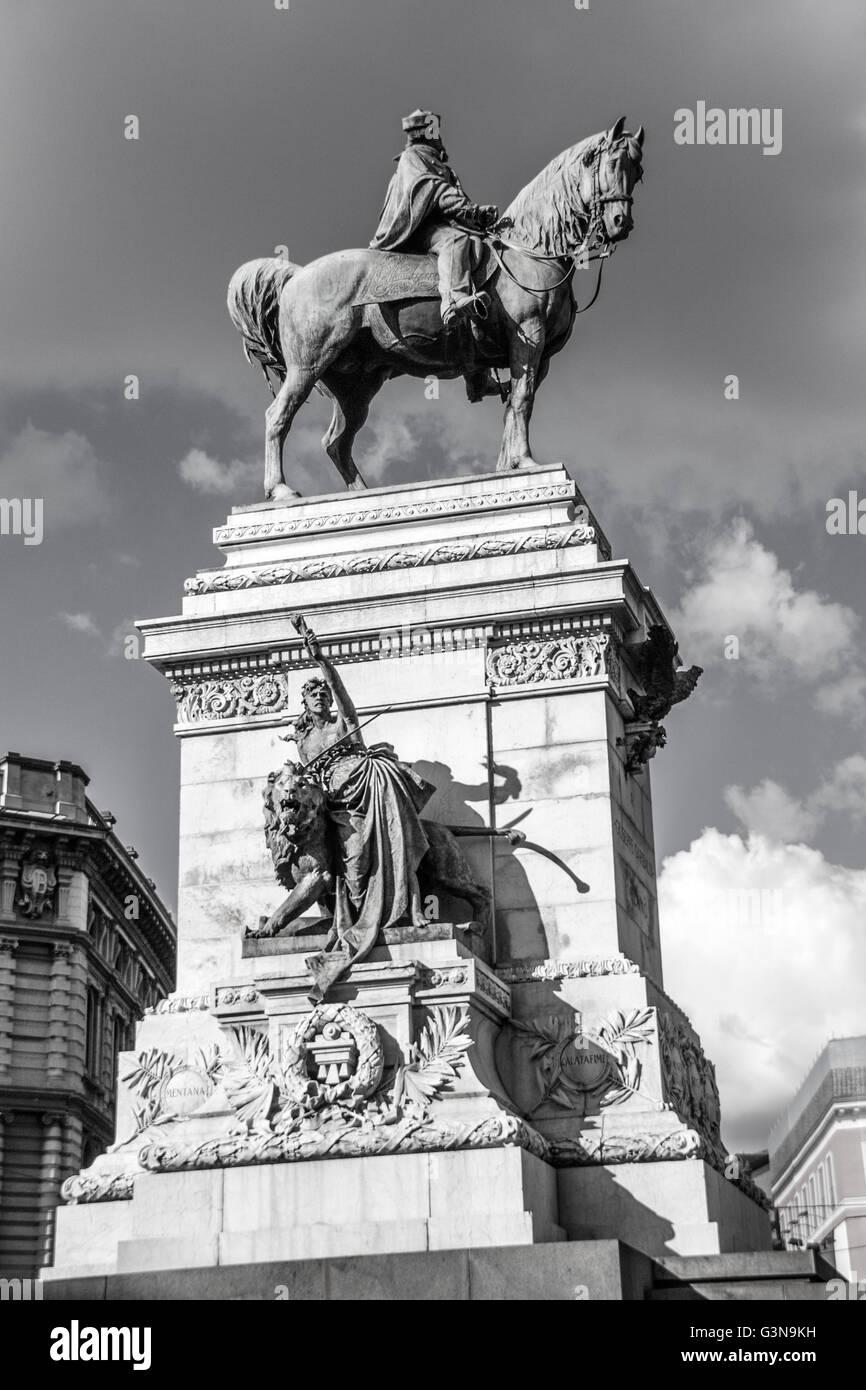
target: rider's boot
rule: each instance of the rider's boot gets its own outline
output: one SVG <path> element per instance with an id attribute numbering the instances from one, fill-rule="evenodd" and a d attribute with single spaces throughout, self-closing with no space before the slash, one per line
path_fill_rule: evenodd
<path id="1" fill-rule="evenodd" d="M 442 316 L 444 325 L 448 329 L 455 327 L 464 319 L 470 318 L 482 321 L 487 318 L 490 306 L 490 296 L 483 290 L 468 294 L 453 295 L 447 304 L 443 305 Z"/>

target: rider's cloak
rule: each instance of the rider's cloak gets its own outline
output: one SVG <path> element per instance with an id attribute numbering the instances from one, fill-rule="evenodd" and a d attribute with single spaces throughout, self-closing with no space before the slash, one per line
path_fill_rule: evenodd
<path id="1" fill-rule="evenodd" d="M 432 214 L 446 221 L 463 217 L 469 222 L 478 211 L 465 194 L 455 173 L 448 163 L 441 160 L 433 146 L 413 144 L 402 152 L 389 185 L 378 228 L 370 245 L 373 249 L 394 250 L 404 245 Z"/>

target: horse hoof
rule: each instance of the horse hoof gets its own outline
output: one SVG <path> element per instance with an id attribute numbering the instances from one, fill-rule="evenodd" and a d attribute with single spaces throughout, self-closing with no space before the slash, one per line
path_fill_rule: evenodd
<path id="1" fill-rule="evenodd" d="M 266 492 L 267 499 L 273 501 L 288 501 L 300 498 L 302 494 L 295 490 L 290 488 L 284 483 L 278 483 L 271 489 Z"/>
<path id="2" fill-rule="evenodd" d="M 540 466 L 533 457 L 528 456 L 514 460 L 508 460 L 497 466 L 497 471 L 505 472 L 538 467 Z"/>

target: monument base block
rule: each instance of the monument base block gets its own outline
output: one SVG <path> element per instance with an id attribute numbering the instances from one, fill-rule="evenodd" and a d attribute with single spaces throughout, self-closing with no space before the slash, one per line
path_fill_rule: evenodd
<path id="1" fill-rule="evenodd" d="M 225 563 L 189 578 L 181 615 L 142 623 L 146 658 L 171 681 L 181 742 L 179 992 L 146 1016 L 120 1065 L 116 1145 L 64 1188 L 51 1284 L 93 1276 L 107 1297 L 172 1283 L 175 1269 L 205 1296 L 269 1297 L 267 1280 L 308 1289 L 301 1297 L 346 1297 L 339 1264 L 364 1265 L 376 1297 L 413 1297 L 396 1279 L 398 1267 L 430 1297 L 573 1297 L 578 1284 L 594 1297 L 641 1298 L 654 1259 L 769 1250 L 767 1203 L 724 1152 L 714 1071 L 690 1022 L 664 992 L 648 760 L 666 744 L 660 719 L 694 687 L 699 670 L 679 671 L 676 642 L 655 599 L 625 559 L 619 561 L 564 466 L 544 466 L 236 509 L 215 537 Z M 340 877 L 335 794 L 303 788 L 280 732 L 297 727 L 312 674 L 347 692 L 366 731 L 428 788 L 413 926 L 391 914 L 393 891 L 368 860 L 381 900 L 379 935 L 333 976 L 322 1003 L 312 984 L 334 924 L 323 872 Z M 390 845 L 400 842 L 398 800 L 364 805 Z M 266 923 L 298 933 L 258 936 Z"/>

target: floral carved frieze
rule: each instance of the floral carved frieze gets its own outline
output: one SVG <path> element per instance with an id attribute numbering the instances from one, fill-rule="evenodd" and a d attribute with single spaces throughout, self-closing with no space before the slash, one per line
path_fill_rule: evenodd
<path id="1" fill-rule="evenodd" d="M 131 1200 L 134 1194 L 134 1173 L 104 1169 L 79 1174 L 64 1180 L 61 1189 L 61 1197 L 64 1202 L 70 1204 L 124 1200 Z"/>
<path id="2" fill-rule="evenodd" d="M 284 713 L 289 707 L 288 684 L 285 674 L 277 672 L 264 674 L 251 674 L 221 678 L 172 682 L 172 692 L 178 702 L 178 723 L 196 723 L 249 716 L 257 716 Z"/>
<path id="3" fill-rule="evenodd" d="M 498 967 L 498 973 L 501 979 L 510 984 L 538 981 L 554 981 L 564 979 L 576 979 L 640 973 L 640 966 L 623 956 L 610 957 L 594 957 L 578 960 L 562 960 L 546 958 L 528 958 L 524 960 L 510 962 Z"/>
<path id="4" fill-rule="evenodd" d="M 662 1135 L 651 1132 L 637 1132 L 610 1134 L 586 1131 L 573 1138 L 561 1139 L 550 1144 L 550 1160 L 556 1167 L 561 1167 L 683 1160 L 704 1156 L 704 1143 L 697 1131 L 686 1129 Z"/>
<path id="5" fill-rule="evenodd" d="M 614 644 L 610 634 L 602 632 L 582 635 L 566 635 L 536 640 L 512 641 L 490 648 L 487 657 L 487 678 L 489 683 L 498 687 L 565 681 L 589 681 L 608 678 L 615 686 L 618 682 L 618 666 Z"/>
<path id="6" fill-rule="evenodd" d="M 157 1002 L 154 1006 L 145 1009 L 145 1013 L 149 1015 L 167 1014 L 204 1010 L 210 1007 L 210 998 L 208 994 L 196 995 L 173 994 Z"/>
<path id="7" fill-rule="evenodd" d="M 724 1153 L 720 1132 L 720 1103 L 713 1065 L 705 1056 L 699 1042 L 670 1013 L 662 1012 L 659 1016 L 660 1049 L 667 1102 L 685 1121 L 704 1136 L 710 1149 L 718 1155 Z"/>
<path id="8" fill-rule="evenodd" d="M 527 503 L 570 499 L 574 494 L 573 483 L 524 487 L 518 491 L 497 491 L 479 495 L 475 493 L 439 501 L 408 502 L 380 507 L 357 508 L 353 510 L 330 509 L 317 515 L 240 525 L 229 525 L 217 528 L 213 534 L 216 545 L 258 539 L 277 539 L 299 534 L 415 519 L 427 519 L 481 510 L 486 511 Z"/>
<path id="9" fill-rule="evenodd" d="M 596 529 L 586 523 L 561 529 L 546 529 L 514 536 L 475 538 L 439 543 L 422 547 L 408 547 L 341 558 L 322 558 L 260 566 L 253 569 L 230 569 L 189 578 L 185 583 L 185 593 L 192 594 L 226 592 L 375 573 L 434 565 L 562 549 L 596 543 Z"/>

